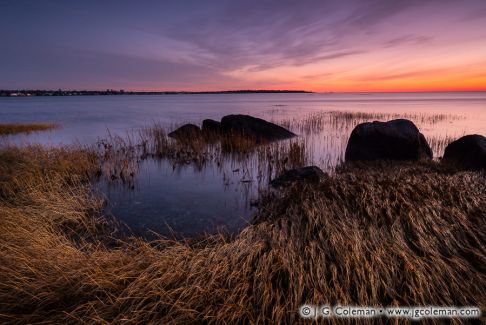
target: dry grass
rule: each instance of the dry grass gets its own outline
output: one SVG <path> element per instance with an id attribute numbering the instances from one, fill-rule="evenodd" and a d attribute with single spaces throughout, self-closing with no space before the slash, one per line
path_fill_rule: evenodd
<path id="1" fill-rule="evenodd" d="M 384 166 L 357 169 L 350 167 L 340 169 L 335 175 L 315 186 L 292 187 L 278 196 L 268 194 L 262 201 L 260 210 L 253 223 L 232 239 L 216 235 L 193 243 L 162 240 L 151 242 L 127 238 L 107 244 L 110 233 L 99 213 L 101 202 L 90 192 L 86 182 L 99 168 L 91 152 L 77 148 L 55 149 L 32 148 L 9 148 L 0 150 L 1 192 L 0 223 L 0 321 L 11 323 L 147 323 L 179 324 L 202 323 L 293 323 L 298 320 L 297 309 L 301 303 L 372 305 L 475 305 L 486 309 L 486 187 L 485 176 L 477 173 L 455 173 L 438 168 L 435 164 Z"/>
<path id="2" fill-rule="evenodd" d="M 51 123 L 0 123 L 0 136 L 16 134 L 21 133 L 29 133 L 39 131 L 43 131 L 52 129 L 60 127 L 59 125 Z"/>

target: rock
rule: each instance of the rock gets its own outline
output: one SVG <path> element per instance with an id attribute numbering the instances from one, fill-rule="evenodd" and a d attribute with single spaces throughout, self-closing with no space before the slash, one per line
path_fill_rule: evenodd
<path id="1" fill-rule="evenodd" d="M 409 160 L 413 161 L 432 158 L 432 151 L 424 136 L 419 131 L 413 122 L 405 119 L 397 119 L 386 122 L 368 122 L 357 125 L 352 132 L 346 148 L 345 157 L 345 161 L 363 161 L 386 160 Z"/>
<path id="2" fill-rule="evenodd" d="M 219 134 L 221 131 L 221 123 L 217 121 L 210 119 L 204 119 L 202 123 L 202 131 L 207 134 Z"/>
<path id="3" fill-rule="evenodd" d="M 168 136 L 179 140 L 190 140 L 194 138 L 195 137 L 200 137 L 202 133 L 201 134 L 201 129 L 197 126 L 193 124 L 186 124 L 169 133 Z"/>
<path id="4" fill-rule="evenodd" d="M 316 183 L 327 176 L 321 169 L 315 166 L 307 166 L 286 171 L 282 174 L 270 182 L 270 185 L 274 187 L 280 187 L 289 185 L 294 182 L 303 181 L 312 183 Z"/>
<path id="5" fill-rule="evenodd" d="M 445 163 L 451 164 L 460 169 L 465 170 L 477 170 L 486 169 L 486 137 L 475 134 L 473 135 L 467 135 L 456 140 L 451 143 L 446 147 L 442 161 Z"/>
<path id="6" fill-rule="evenodd" d="M 229 115 L 222 118 L 221 122 L 221 126 L 223 133 L 230 134 L 236 134 L 250 137 L 254 137 L 256 141 L 261 142 L 280 140 L 293 137 L 295 134 L 284 128 L 275 124 L 266 121 L 261 119 L 246 115 Z"/>

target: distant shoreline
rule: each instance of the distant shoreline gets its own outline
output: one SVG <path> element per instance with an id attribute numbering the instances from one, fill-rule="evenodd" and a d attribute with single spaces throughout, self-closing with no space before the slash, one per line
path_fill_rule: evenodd
<path id="1" fill-rule="evenodd" d="M 201 91 L 197 92 L 185 91 L 135 91 L 113 90 L 98 91 L 94 90 L 0 90 L 0 97 L 21 97 L 44 96 L 96 96 L 119 95 L 181 95 L 204 94 L 257 94 L 262 93 L 266 94 L 271 93 L 312 93 L 311 91 L 297 90 L 241 90 L 219 91 Z"/>
<path id="2" fill-rule="evenodd" d="M 285 93 L 296 94 L 306 93 L 311 94 L 369 94 L 415 94 L 438 93 L 486 93 L 486 90 L 468 90 L 446 91 L 321 91 L 289 90 L 240 90 L 218 91 L 135 91 L 113 90 L 107 90 L 103 91 L 97 90 L 4 90 L 0 89 L 0 97 L 33 97 L 50 96 L 54 97 L 65 96 L 92 96 L 135 95 L 187 95 L 210 94 L 287 94 Z"/>

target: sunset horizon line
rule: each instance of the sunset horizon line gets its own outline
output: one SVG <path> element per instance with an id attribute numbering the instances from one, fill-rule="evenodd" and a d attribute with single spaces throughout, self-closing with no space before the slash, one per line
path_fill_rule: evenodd
<path id="1" fill-rule="evenodd" d="M 317 90 L 299 89 L 277 88 L 253 88 L 219 89 L 214 90 L 204 89 L 199 90 L 187 89 L 169 90 L 171 89 L 150 89 L 104 88 L 89 88 L 85 89 L 77 88 L 27 88 L 8 89 L 10 88 L 0 88 L 0 92 L 75 92 L 97 92 L 140 93 L 223 93 L 242 93 L 246 92 L 251 93 L 265 92 L 284 93 L 455 93 L 486 92 L 486 88 L 482 89 L 459 89 L 407 90 Z"/>

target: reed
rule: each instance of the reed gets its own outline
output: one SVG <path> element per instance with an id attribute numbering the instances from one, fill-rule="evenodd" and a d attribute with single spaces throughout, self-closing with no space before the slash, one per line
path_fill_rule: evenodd
<path id="1" fill-rule="evenodd" d="M 267 185 L 269 180 L 284 170 L 304 166 L 312 161 L 304 138 L 299 138 L 283 141 L 268 143 L 263 143 L 252 137 L 232 134 L 224 135 L 207 135 L 197 138 L 180 139 L 176 140 L 169 137 L 167 129 L 158 123 L 154 124 L 141 128 L 138 132 L 120 136 L 109 133 L 107 137 L 98 141 L 97 152 L 101 165 L 102 173 L 107 180 L 132 185 L 140 166 L 140 163 L 147 159 L 165 159 L 171 162 L 174 169 L 180 165 L 193 164 L 196 168 L 201 169 L 210 164 L 214 164 L 223 172 L 238 169 L 244 171 L 241 181 L 246 182 L 257 182 L 262 187 Z"/>
<path id="2" fill-rule="evenodd" d="M 462 134 L 454 136 L 448 135 L 435 135 L 427 136 L 426 138 L 433 152 L 435 157 L 442 157 L 446 147 L 452 142 L 465 135 L 463 132 Z"/>
<path id="3" fill-rule="evenodd" d="M 392 113 L 370 112 L 348 111 L 320 111 L 308 114 L 306 116 L 280 120 L 274 120 L 275 123 L 279 123 L 294 132 L 305 135 L 309 135 L 331 130 L 338 130 L 342 132 L 347 132 L 351 130 L 359 123 L 377 121 L 388 121 L 394 119 L 408 119 L 420 126 L 428 126 L 443 122 L 465 119 L 465 116 L 452 114 L 412 112 L 408 113 Z"/>

